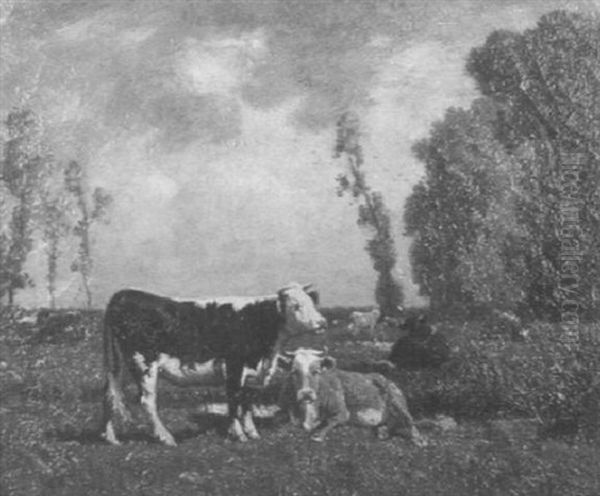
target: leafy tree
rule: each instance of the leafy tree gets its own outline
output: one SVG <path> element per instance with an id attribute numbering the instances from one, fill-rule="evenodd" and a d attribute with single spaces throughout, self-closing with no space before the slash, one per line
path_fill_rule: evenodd
<path id="1" fill-rule="evenodd" d="M 520 163 L 519 194 L 517 209 L 517 220 L 528 234 L 528 243 L 522 245 L 529 280 L 526 289 L 529 304 L 541 315 L 549 310 L 556 316 L 565 295 L 561 283 L 561 243 L 565 238 L 565 207 L 576 207 L 576 229 L 569 233 L 581 254 L 576 297 L 585 312 L 600 304 L 598 298 L 600 279 L 600 121 L 600 18 L 558 11 L 542 16 L 536 28 L 520 34 L 501 31 L 493 33 L 483 46 L 472 50 L 467 67 L 476 80 L 481 91 L 503 107 L 497 126 L 497 138 Z M 571 181 L 565 171 L 575 161 L 577 166 L 575 181 Z"/>
<path id="2" fill-rule="evenodd" d="M 489 298 L 496 298 L 494 285 L 483 289 L 490 277 L 498 279 L 504 270 L 500 263 L 503 258 L 503 244 L 494 239 L 496 232 L 506 230 L 501 224 L 508 218 L 495 214 L 494 208 L 500 205 L 510 208 L 509 179 L 512 167 L 510 160 L 495 140 L 491 126 L 497 112 L 496 106 L 488 100 L 481 99 L 474 102 L 470 110 L 448 109 L 444 120 L 434 126 L 430 138 L 414 145 L 414 153 L 426 164 L 426 177 L 414 189 L 406 204 L 405 215 L 406 233 L 414 237 L 410 253 L 414 279 L 420 285 L 421 293 L 430 297 L 433 308 L 447 308 L 455 304 L 471 304 L 480 300 L 480 295 L 487 291 Z M 486 263 L 478 268 L 473 251 L 477 245 L 492 260 L 497 260 L 496 265 Z"/>
<path id="3" fill-rule="evenodd" d="M 16 200 L 6 186 L 5 182 L 0 180 L 0 302 L 7 293 L 10 286 L 10 274 L 9 270 L 8 257 L 10 246 L 10 222 L 12 215 L 12 210 L 15 206 Z"/>
<path id="4" fill-rule="evenodd" d="M 80 273 L 86 297 L 86 304 L 89 309 L 92 305 L 92 295 L 90 285 L 90 281 L 93 267 L 91 233 L 91 228 L 95 222 L 107 219 L 107 210 L 112 202 L 112 196 L 102 188 L 98 187 L 94 189 L 91 200 L 88 198 L 83 177 L 83 170 L 77 161 L 71 161 L 65 171 L 65 183 L 68 191 L 74 196 L 79 219 L 72 232 L 79 238 L 79 247 L 77 257 L 71 265 L 71 271 Z"/>
<path id="5" fill-rule="evenodd" d="M 527 306 L 540 316 L 558 316 L 566 291 L 561 285 L 561 246 L 565 237 L 565 208 L 578 209 L 570 220 L 577 224 L 568 236 L 581 252 L 579 273 L 574 276 L 580 305 L 587 310 L 597 307 L 600 279 L 600 108 L 598 97 L 600 85 L 599 20 L 558 11 L 541 18 L 536 28 L 520 34 L 503 31 L 492 32 L 484 45 L 472 51 L 467 66 L 484 96 L 466 110 L 450 109 L 441 123 L 434 124 L 430 137 L 414 146 L 416 155 L 425 162 L 426 176 L 407 201 L 405 215 L 408 234 L 414 235 L 411 251 L 414 278 L 423 293 L 429 295 L 433 306 L 444 307 L 456 302 L 486 304 L 511 308 Z M 577 161 L 577 172 L 566 171 L 573 161 Z"/>
<path id="6" fill-rule="evenodd" d="M 43 148 L 39 119 L 32 111 L 24 109 L 10 112 L 5 122 L 8 136 L 4 149 L 2 168 L 2 182 L 15 200 L 11 210 L 8 230 L 3 233 L 4 250 L 1 289 L 7 293 L 9 305 L 13 304 L 15 291 L 34 284 L 23 268 L 27 257 L 33 246 L 34 217 L 39 208 L 39 188 L 48 169 L 50 156 Z"/>
<path id="7" fill-rule="evenodd" d="M 360 134 L 360 122 L 357 116 L 351 112 L 347 112 L 339 119 L 337 127 L 337 138 L 335 152 L 336 157 L 345 156 L 348 164 L 348 173 L 338 175 L 338 195 L 350 194 L 353 200 L 358 202 L 358 225 L 374 233 L 373 237 L 367 241 L 366 250 L 370 256 L 378 276 L 375 292 L 375 297 L 383 316 L 394 314 L 398 305 L 402 304 L 404 296 L 401 285 L 393 276 L 397 256 L 391 230 L 390 213 L 383 200 L 381 193 L 373 190 L 367 184 L 364 171 L 362 167 L 364 162 L 362 148 L 359 142 Z"/>
<path id="8" fill-rule="evenodd" d="M 47 272 L 46 277 L 50 308 L 55 308 L 56 302 L 56 283 L 58 272 L 58 264 L 61 251 L 61 243 L 68 235 L 72 228 L 72 219 L 69 213 L 69 205 L 65 190 L 62 186 L 62 181 L 58 184 L 54 181 L 49 181 L 43 194 L 42 207 L 42 237 L 47 260 Z"/>

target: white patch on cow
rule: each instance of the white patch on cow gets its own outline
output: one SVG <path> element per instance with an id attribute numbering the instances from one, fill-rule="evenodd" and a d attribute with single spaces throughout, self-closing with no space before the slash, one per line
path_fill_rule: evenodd
<path id="1" fill-rule="evenodd" d="M 156 400 L 156 393 L 159 368 L 158 362 L 154 361 L 148 366 L 142 376 L 141 383 L 142 394 L 141 397 L 141 403 L 150 418 L 153 428 L 154 435 L 164 444 L 171 446 L 177 446 L 174 438 L 162 423 L 158 415 Z"/>
<path id="2" fill-rule="evenodd" d="M 359 423 L 369 426 L 376 426 L 382 423 L 383 417 L 383 411 L 373 408 L 365 408 L 356 412 L 356 416 Z"/>
<path id="3" fill-rule="evenodd" d="M 182 386 L 188 385 L 218 386 L 223 384 L 225 379 L 225 363 L 212 359 L 203 363 L 194 363 L 190 365 L 182 365 L 181 360 L 163 353 L 159 355 L 158 363 L 160 375 L 171 382 Z"/>
<path id="4" fill-rule="evenodd" d="M 242 386 L 248 385 L 248 381 L 251 384 L 264 386 L 269 376 L 270 371 L 271 367 L 266 366 L 271 361 L 264 359 L 258 362 L 255 368 L 244 366 L 242 373 L 241 382 Z"/>
<path id="5" fill-rule="evenodd" d="M 279 359 L 283 356 L 276 352 L 270 360 L 271 361 L 265 360 L 263 364 L 264 370 L 263 386 L 268 386 L 271 382 L 278 368 L 279 364 Z M 264 366 L 268 363 L 269 364 L 268 368 Z"/>
<path id="6" fill-rule="evenodd" d="M 327 321 L 319 312 L 310 296 L 300 284 L 292 283 L 287 287 L 280 290 L 278 294 L 285 300 L 285 311 L 286 329 L 291 334 L 300 333 L 310 331 L 316 332 L 323 331 L 327 325 Z"/>
<path id="7" fill-rule="evenodd" d="M 310 432 L 317 428 L 319 424 L 319 417 L 317 407 L 314 402 L 304 402 L 301 404 L 302 422 L 302 426 L 305 431 Z"/>
<path id="8" fill-rule="evenodd" d="M 244 413 L 242 421 L 242 427 L 245 434 L 251 439 L 259 439 L 260 437 L 254 423 L 253 418 L 253 413 L 252 408 Z"/>
<path id="9" fill-rule="evenodd" d="M 139 353 L 140 352 L 135 352 L 132 357 L 133 360 L 139 370 L 143 372 L 148 368 L 145 362 L 144 356 Z"/>
<path id="10" fill-rule="evenodd" d="M 229 428 L 228 432 L 229 436 L 236 440 L 243 442 L 248 440 L 245 434 L 241 424 L 238 418 L 234 418 Z"/>
<path id="11" fill-rule="evenodd" d="M 294 358 L 292 364 L 292 375 L 296 392 L 296 400 L 299 402 L 314 402 L 316 399 L 316 393 L 315 389 L 311 383 L 311 376 L 315 367 L 319 367 L 320 352 L 311 349 L 299 348 L 294 353 Z"/>
<path id="12" fill-rule="evenodd" d="M 116 445 L 120 445 L 120 443 L 117 438 L 112 420 L 110 420 L 106 425 L 105 430 L 102 436 L 109 444 Z"/>

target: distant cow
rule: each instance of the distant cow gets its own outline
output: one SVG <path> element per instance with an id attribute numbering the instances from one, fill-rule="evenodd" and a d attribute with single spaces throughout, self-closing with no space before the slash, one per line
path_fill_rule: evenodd
<path id="1" fill-rule="evenodd" d="M 298 333 L 321 331 L 327 323 L 315 307 L 318 297 L 317 293 L 297 284 L 292 284 L 269 296 L 246 298 L 217 298 L 206 300 L 178 300 L 130 289 L 119 291 L 110 300 L 105 315 L 105 362 L 107 370 L 107 379 L 104 404 L 103 437 L 112 444 L 119 444 L 113 426 L 113 413 L 118 412 L 127 417 L 121 383 L 122 372 L 126 367 L 130 370 L 139 390 L 141 403 L 152 421 L 154 435 L 164 444 L 175 445 L 174 438 L 159 419 L 156 402 L 158 377 L 162 376 L 179 385 L 193 385 L 206 386 L 225 385 L 230 423 L 229 434 L 239 441 L 259 437 L 253 421 L 251 396 L 246 379 L 251 376 L 262 385 L 266 384 L 275 370 L 277 353 L 285 340 Z"/>
<path id="2" fill-rule="evenodd" d="M 335 359 L 329 356 L 322 356 L 322 352 L 301 348 L 290 354 L 286 354 L 291 363 L 291 375 L 285 387 L 293 392 L 294 407 L 291 411 L 299 415 L 304 429 L 313 433 L 312 439 L 322 441 L 330 430 L 341 424 L 350 423 L 376 428 L 380 437 L 396 433 L 402 434 L 418 445 L 423 445 L 424 441 L 417 429 L 410 414 L 403 394 L 397 386 L 379 374 L 350 372 L 337 369 Z"/>
<path id="3" fill-rule="evenodd" d="M 413 316 L 408 317 L 401 325 L 400 328 L 408 333 L 404 336 L 400 337 L 393 345 L 388 359 L 399 369 L 415 369 L 433 367 L 438 367 L 449 358 L 450 350 L 446 339 L 444 335 L 438 332 L 428 324 L 425 315 Z"/>
<path id="4" fill-rule="evenodd" d="M 78 340 L 86 337 L 86 333 L 91 326 L 90 315 L 82 312 L 82 311 L 62 309 L 58 310 L 48 309 L 42 309 L 37 312 L 36 323 L 39 331 L 37 338 L 41 341 L 45 341 L 56 342 Z"/>
<path id="5" fill-rule="evenodd" d="M 350 322 L 347 329 L 354 335 L 358 335 L 362 331 L 368 331 L 369 336 L 373 336 L 375 327 L 379 320 L 381 315 L 380 309 L 376 307 L 372 310 L 368 312 L 353 311 L 350 315 Z"/>

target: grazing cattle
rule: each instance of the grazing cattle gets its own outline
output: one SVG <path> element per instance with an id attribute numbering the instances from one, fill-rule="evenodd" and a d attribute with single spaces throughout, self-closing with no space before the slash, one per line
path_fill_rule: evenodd
<path id="1" fill-rule="evenodd" d="M 375 327 L 378 322 L 381 315 L 379 308 L 374 308 L 372 311 L 366 312 L 353 311 L 350 315 L 350 322 L 347 329 L 354 335 L 358 335 L 361 331 L 365 331 L 369 333 L 369 336 L 373 337 Z"/>
<path id="2" fill-rule="evenodd" d="M 291 364 L 291 374 L 286 386 L 288 392 L 293 391 L 293 408 L 290 412 L 292 417 L 299 413 L 304 430 L 313 433 L 312 439 L 322 441 L 330 430 L 341 424 L 350 423 L 376 428 L 379 438 L 396 433 L 402 434 L 418 445 L 423 445 L 424 441 L 417 429 L 410 414 L 403 394 L 397 386 L 380 374 L 350 372 L 337 369 L 335 359 L 315 350 L 300 348 L 292 354 L 285 354 Z"/>
<path id="3" fill-rule="evenodd" d="M 174 439 L 159 418 L 156 404 L 157 382 L 160 375 L 176 384 L 208 386 L 225 385 L 230 423 L 229 434 L 239 441 L 259 437 L 253 422 L 250 388 L 246 380 L 251 376 L 265 386 L 276 369 L 278 350 L 289 337 L 305 332 L 315 332 L 323 330 L 326 322 L 315 307 L 319 294 L 297 284 L 291 284 L 274 295 L 254 298 L 218 299 L 200 301 L 173 299 L 131 289 L 119 291 L 110 300 L 105 315 L 104 331 L 107 378 L 104 403 L 103 436 L 111 444 L 118 444 L 113 423 L 113 415 L 116 411 L 127 418 L 121 384 L 123 369 L 128 368 L 138 387 L 141 403 L 151 420 L 155 437 L 166 445 L 175 445 Z"/>

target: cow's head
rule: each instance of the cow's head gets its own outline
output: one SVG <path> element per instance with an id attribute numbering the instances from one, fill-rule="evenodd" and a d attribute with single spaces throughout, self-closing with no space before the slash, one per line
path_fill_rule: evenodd
<path id="1" fill-rule="evenodd" d="M 287 367 L 291 369 L 291 373 L 290 380 L 292 381 L 297 401 L 303 416 L 303 429 L 310 431 L 317 427 L 319 422 L 318 405 L 319 391 L 321 387 L 321 374 L 326 371 L 335 368 L 336 362 L 334 358 L 326 355 L 326 352 L 310 349 L 300 348 L 295 351 L 290 353 L 285 353 L 283 360 L 287 362 Z"/>
<path id="2" fill-rule="evenodd" d="M 286 287 L 279 290 L 278 295 L 282 313 L 285 319 L 286 330 L 291 334 L 295 334 L 309 331 L 313 331 L 318 333 L 324 331 L 327 325 L 327 321 L 319 312 L 316 307 L 319 297 L 318 292 L 310 285 L 303 286 L 297 283 L 293 283 Z"/>

